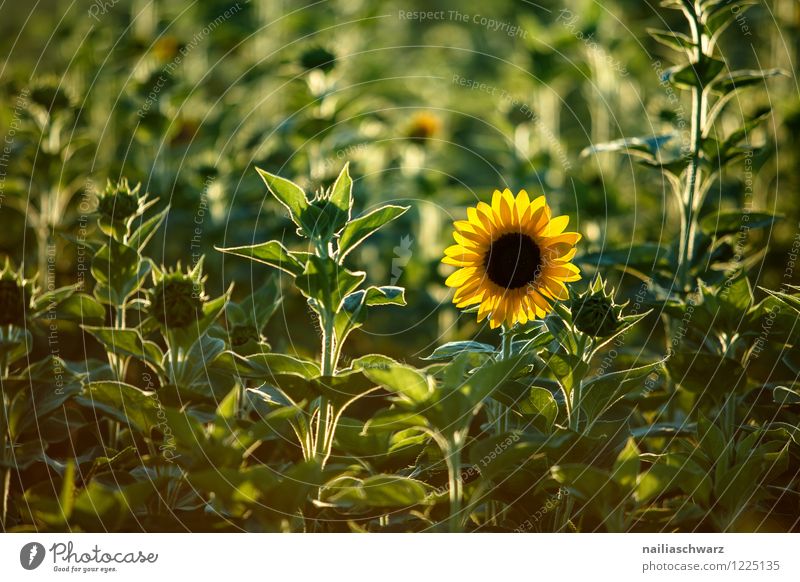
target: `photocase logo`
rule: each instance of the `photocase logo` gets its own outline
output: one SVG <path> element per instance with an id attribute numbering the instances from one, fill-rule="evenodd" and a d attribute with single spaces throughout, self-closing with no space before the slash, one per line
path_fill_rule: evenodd
<path id="1" fill-rule="evenodd" d="M 45 549 L 43 545 L 37 542 L 30 542 L 23 546 L 20 552 L 20 562 L 23 568 L 27 570 L 33 570 L 40 566 L 45 557 Z"/>
<path id="2" fill-rule="evenodd" d="M 408 263 L 412 255 L 411 247 L 414 240 L 409 236 L 407 235 L 402 237 L 399 246 L 394 247 L 394 256 L 391 267 L 391 279 L 390 284 L 395 286 L 403 272 L 404 268 Z"/>

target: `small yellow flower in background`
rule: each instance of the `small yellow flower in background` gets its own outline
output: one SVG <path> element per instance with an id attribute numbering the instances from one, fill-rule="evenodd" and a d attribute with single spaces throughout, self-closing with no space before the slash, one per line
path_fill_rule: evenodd
<path id="1" fill-rule="evenodd" d="M 575 246 L 582 236 L 573 232 L 564 232 L 569 220 L 568 216 L 553 217 L 543 195 L 531 201 L 526 191 L 522 190 L 514 197 L 510 190 L 494 191 L 491 206 L 482 201 L 475 207 L 468 208 L 468 220 L 454 221 L 456 244 L 447 248 L 442 262 L 460 268 L 446 279 L 446 285 L 456 289 L 453 301 L 460 308 L 478 305 L 478 322 L 488 317 L 492 329 L 503 325 L 510 326 L 543 317 L 550 312 L 554 301 L 568 299 L 568 292 L 565 283 L 580 280 L 579 268 L 570 263 L 576 252 Z"/>

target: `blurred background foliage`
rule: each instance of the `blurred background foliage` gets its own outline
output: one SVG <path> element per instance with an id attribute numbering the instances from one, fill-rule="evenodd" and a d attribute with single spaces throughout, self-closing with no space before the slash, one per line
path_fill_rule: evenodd
<path id="1" fill-rule="evenodd" d="M 192 264 L 205 252 L 209 292 L 216 296 L 234 280 L 236 298 L 259 286 L 267 271 L 214 252 L 212 246 L 231 246 L 282 238 L 294 228 L 282 208 L 268 196 L 254 166 L 294 179 L 309 192 L 332 181 L 350 159 L 357 207 L 366 211 L 385 201 L 412 205 L 412 210 L 377 235 L 351 258 L 374 285 L 398 284 L 408 288 L 406 310 L 385 309 L 351 340 L 349 357 L 373 350 L 410 361 L 427 354 L 440 342 L 471 337 L 480 332 L 472 314 L 460 315 L 449 303 L 440 260 L 452 220 L 464 217 L 465 208 L 502 187 L 545 193 L 557 213 L 570 213 L 584 237 L 582 252 L 601 251 L 647 241 L 669 244 L 677 235 L 677 214 L 661 177 L 626 158 L 607 155 L 580 157 L 581 150 L 597 142 L 688 129 L 686 96 L 660 83 L 659 73 L 671 65 L 671 51 L 645 34 L 648 26 L 683 31 L 680 14 L 640 0 L 438 1 L 331 0 L 317 3 L 275 0 L 179 2 L 130 0 L 78 3 L 47 0 L 4 8 L 0 22 L 0 50 L 6 56 L 0 76 L 0 132 L 3 136 L 0 248 L 33 275 L 45 244 L 57 244 L 55 281 L 59 286 L 79 280 L 79 258 L 70 239 L 94 228 L 86 215 L 107 179 L 128 178 L 172 210 L 148 251 L 159 262 Z M 734 101 L 720 122 L 736 128 L 744 115 L 771 105 L 771 118 L 751 136 L 751 142 L 765 146 L 753 161 L 752 172 L 736 166 L 713 187 L 706 209 L 743 207 L 785 215 L 785 220 L 748 236 L 768 248 L 751 272 L 759 285 L 777 289 L 783 282 L 800 215 L 797 167 L 800 106 L 795 79 L 781 78 Z M 730 69 L 779 67 L 791 72 L 798 55 L 799 4 L 793 0 L 761 2 L 729 27 L 719 43 Z M 275 350 L 310 355 L 317 344 L 317 331 L 309 325 L 304 300 L 290 296 L 270 324 L 268 339 Z M 603 273 L 625 294 L 633 295 L 640 283 L 622 272 Z M 661 345 L 664 341 L 643 326 L 638 332 Z M 435 18 L 408 17 L 419 11 L 436 13 Z M 63 353 L 78 360 L 84 353 Z"/>

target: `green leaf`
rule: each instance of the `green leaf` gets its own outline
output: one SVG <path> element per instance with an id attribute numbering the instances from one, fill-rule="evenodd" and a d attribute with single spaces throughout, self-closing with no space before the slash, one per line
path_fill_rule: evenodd
<path id="1" fill-rule="evenodd" d="M 33 426 L 39 427 L 42 420 L 55 411 L 61 408 L 67 401 L 80 392 L 81 388 L 76 376 L 69 371 L 64 361 L 59 358 L 51 356 L 29 367 L 17 377 L 7 378 L 3 381 L 3 393 L 14 394 L 10 399 L 7 412 L 8 430 L 13 441 L 27 429 Z"/>
<path id="2" fill-rule="evenodd" d="M 414 403 L 420 403 L 426 401 L 432 392 L 432 386 L 428 379 L 425 375 L 411 367 L 397 363 L 368 364 L 362 360 L 357 360 L 353 365 L 360 367 L 367 378 L 408 400 Z"/>
<path id="3" fill-rule="evenodd" d="M 380 474 L 361 479 L 352 479 L 352 485 L 343 485 L 338 481 L 334 489 L 336 493 L 325 500 L 339 507 L 350 509 L 360 509 L 367 510 L 375 508 L 406 508 L 426 503 L 429 499 L 428 490 L 425 484 L 420 481 L 406 477 L 394 475 Z"/>
<path id="4" fill-rule="evenodd" d="M 303 190 L 296 184 L 289 180 L 270 173 L 259 168 L 255 168 L 275 198 L 289 211 L 291 219 L 297 226 L 306 229 L 302 221 L 302 217 L 309 204 L 306 196 Z"/>
<path id="5" fill-rule="evenodd" d="M 168 205 L 166 208 L 147 220 L 141 223 L 131 235 L 127 243 L 131 247 L 138 250 L 141 253 L 164 221 L 170 209 Z"/>
<path id="6" fill-rule="evenodd" d="M 740 232 L 744 230 L 768 228 L 784 217 L 763 212 L 718 211 L 705 216 L 700 221 L 700 225 L 703 230 L 711 236 L 715 236 L 719 237 Z"/>
<path id="7" fill-rule="evenodd" d="M 131 356 L 152 364 L 160 370 L 163 360 L 163 354 L 158 345 L 154 342 L 143 339 L 136 329 L 118 329 L 106 327 L 83 326 L 83 329 L 96 338 L 104 347 L 108 353 L 117 356 Z"/>
<path id="8" fill-rule="evenodd" d="M 694 43 L 690 37 L 682 33 L 674 31 L 663 30 L 648 28 L 647 31 L 656 41 L 677 51 L 691 51 L 695 47 Z"/>
<path id="9" fill-rule="evenodd" d="M 671 438 L 683 436 L 694 436 L 696 432 L 696 426 L 692 423 L 681 422 L 683 423 L 656 423 L 651 425 L 633 428 L 630 431 L 631 436 L 637 439 L 656 438 Z"/>
<path id="10" fill-rule="evenodd" d="M 81 293 L 77 293 L 60 302 L 55 310 L 55 318 L 61 320 L 78 322 L 89 325 L 100 325 L 104 322 L 106 315 L 106 311 L 104 307 L 91 296 Z"/>
<path id="11" fill-rule="evenodd" d="M 788 405 L 789 404 L 800 404 L 800 391 L 796 388 L 790 388 L 786 386 L 777 386 L 773 388 L 773 400 L 775 403 Z"/>
<path id="12" fill-rule="evenodd" d="M 750 7 L 759 3 L 758 0 L 721 0 L 708 9 L 704 11 L 702 22 L 708 35 L 716 38 L 733 22 L 744 14 Z"/>
<path id="13" fill-rule="evenodd" d="M 612 473 L 612 477 L 618 484 L 627 489 L 632 489 L 636 484 L 640 469 L 640 452 L 633 439 L 629 438 L 625 446 L 616 459 Z"/>
<path id="14" fill-rule="evenodd" d="M 575 262 L 595 266 L 615 266 L 619 265 L 651 270 L 658 265 L 664 264 L 668 252 L 666 248 L 654 243 L 642 243 L 625 248 L 605 249 L 601 251 L 583 254 L 576 257 Z"/>
<path id="15" fill-rule="evenodd" d="M 535 386 L 530 387 L 529 397 L 520 403 L 519 410 L 524 414 L 537 415 L 542 417 L 545 421 L 547 432 L 551 430 L 558 414 L 558 406 L 552 393 L 547 389 Z"/>
<path id="16" fill-rule="evenodd" d="M 272 241 L 258 244 L 224 248 L 214 247 L 217 251 L 250 259 L 277 268 L 294 276 L 298 276 L 302 274 L 304 269 L 304 265 L 291 255 L 285 247 L 278 241 Z"/>
<path id="17" fill-rule="evenodd" d="M 406 305 L 404 288 L 392 286 L 376 287 L 372 286 L 365 289 L 355 291 L 345 296 L 342 302 L 340 311 L 336 314 L 334 326 L 337 340 L 340 344 L 344 343 L 349 333 L 363 325 L 366 320 L 368 310 L 364 307 L 374 306 L 395 305 L 402 306 Z"/>
<path id="18" fill-rule="evenodd" d="M 381 433 L 393 433 L 401 430 L 418 428 L 421 429 L 428 427 L 428 420 L 422 415 L 391 408 L 382 410 L 376 413 L 364 424 L 364 434 Z"/>
<path id="19" fill-rule="evenodd" d="M 637 137 L 621 139 L 610 142 L 593 145 L 582 150 L 580 155 L 584 157 L 595 154 L 610 152 L 620 152 L 628 155 L 642 157 L 652 160 L 657 158 L 663 145 L 670 141 L 676 136 L 673 133 L 644 137 Z"/>
<path id="20" fill-rule="evenodd" d="M 673 354 L 667 362 L 667 367 L 670 377 L 685 390 L 702 395 L 709 395 L 713 397 L 721 397 L 737 389 L 746 383 L 746 375 L 740 363 L 733 359 L 706 352 L 688 351 L 678 351 Z"/>
<path id="21" fill-rule="evenodd" d="M 726 281 L 719 290 L 717 294 L 717 298 L 720 308 L 720 314 L 731 327 L 731 329 L 735 329 L 740 325 L 746 314 L 753 304 L 754 300 L 753 292 L 745 272 L 741 272 Z"/>
<path id="22" fill-rule="evenodd" d="M 665 359 L 639 367 L 602 374 L 585 382 L 582 392 L 580 406 L 591 420 L 600 416 L 632 390 L 631 384 L 638 384 L 640 380 L 663 367 Z"/>
<path id="23" fill-rule="evenodd" d="M 312 386 L 315 391 L 331 400 L 339 409 L 346 407 L 358 398 L 362 397 L 376 389 L 375 382 L 357 369 L 350 369 L 338 373 L 336 376 L 321 376 L 313 379 Z"/>
<path id="24" fill-rule="evenodd" d="M 0 357 L 8 364 L 12 364 L 24 356 L 28 354 L 33 347 L 33 336 L 30 331 L 16 326 L 0 326 Z"/>
<path id="25" fill-rule="evenodd" d="M 78 290 L 79 285 L 70 285 L 49 291 L 40 295 L 33 300 L 32 305 L 32 311 L 38 314 L 47 310 L 51 310 L 70 298 Z M 104 309 L 102 314 L 105 314 Z"/>
<path id="26" fill-rule="evenodd" d="M 363 241 L 383 226 L 405 213 L 409 207 L 405 207 L 393 205 L 386 205 L 376 209 L 365 215 L 353 220 L 348 223 L 339 236 L 337 260 L 341 263 L 347 254 L 357 247 Z"/>
<path id="27" fill-rule="evenodd" d="M 353 203 L 352 190 L 353 183 L 349 173 L 349 161 L 344 166 L 331 189 L 330 198 L 330 203 L 343 212 L 349 222 L 351 216 L 351 212 Z"/>
<path id="28" fill-rule="evenodd" d="M 396 305 L 401 306 L 406 306 L 405 295 L 405 289 L 397 286 L 371 286 L 363 291 L 357 291 L 356 294 L 365 293 L 363 303 L 368 306 Z"/>
<path id="29" fill-rule="evenodd" d="M 165 421 L 158 416 L 162 408 L 154 392 L 147 392 L 125 382 L 108 381 L 89 382 L 84 386 L 82 395 L 74 399 L 82 405 L 91 408 L 120 422 L 124 426 L 134 429 L 144 436 L 149 436 L 152 429 Z"/>
<path id="30" fill-rule="evenodd" d="M 567 394 L 570 394 L 576 385 L 581 381 L 588 370 L 587 364 L 577 357 L 569 354 L 550 354 L 545 361 L 546 366 L 559 382 Z"/>
<path id="31" fill-rule="evenodd" d="M 717 79 L 711 84 L 710 89 L 715 92 L 721 94 L 726 94 L 736 90 L 748 87 L 757 84 L 762 84 L 766 79 L 781 76 L 788 77 L 789 75 L 782 69 L 773 68 L 765 70 L 742 70 L 734 71 Z"/>
<path id="32" fill-rule="evenodd" d="M 250 375 L 255 375 L 262 378 L 267 378 L 284 375 L 292 375 L 306 379 L 310 379 L 320 376 L 320 371 L 319 367 L 315 362 L 286 355 L 277 353 L 269 353 L 265 354 L 259 353 L 243 359 L 249 367 L 249 372 L 241 371 Z M 237 355 L 237 359 L 242 360 Z"/>
<path id="33" fill-rule="evenodd" d="M 252 325 L 258 332 L 262 331 L 282 302 L 278 277 L 271 274 L 264 282 L 245 299 L 238 304 L 230 303 L 226 306 L 226 315 L 229 325 L 243 324 Z"/>
<path id="34" fill-rule="evenodd" d="M 682 88 L 706 87 L 725 69 L 725 62 L 714 57 L 705 56 L 698 62 L 691 62 L 687 64 L 669 68 L 664 74 L 665 79 L 669 81 L 676 86 Z"/>
<path id="35" fill-rule="evenodd" d="M 326 309 L 332 312 L 337 312 L 346 296 L 354 291 L 365 279 L 366 274 L 360 271 L 352 272 L 337 264 L 333 259 L 314 256 L 310 256 L 302 275 L 298 276 L 295 283 L 297 287 L 306 297 L 313 299 Z"/>
<path id="36" fill-rule="evenodd" d="M 636 498 L 641 503 L 646 503 L 660 496 L 665 495 L 679 486 L 678 477 L 680 469 L 661 463 L 656 463 L 640 476 L 638 482 L 636 489 Z"/>
<path id="37" fill-rule="evenodd" d="M 710 419 L 700 413 L 698 417 L 697 436 L 700 449 L 705 453 L 709 462 L 713 463 L 725 456 L 727 451 L 733 446 L 733 442 L 729 442 L 722 430 Z"/>
<path id="38" fill-rule="evenodd" d="M 611 477 L 607 472 L 593 467 L 581 464 L 568 463 L 551 467 L 551 474 L 555 480 L 565 486 L 573 495 L 582 500 L 587 500 L 599 504 L 605 503 L 605 507 L 614 507 L 623 496 L 621 488 Z"/>
<path id="39" fill-rule="evenodd" d="M 494 354 L 497 350 L 494 346 L 487 344 L 474 341 L 457 341 L 453 342 L 449 342 L 437 348 L 428 356 L 423 360 L 446 360 L 451 359 L 462 353 L 479 353 Z"/>

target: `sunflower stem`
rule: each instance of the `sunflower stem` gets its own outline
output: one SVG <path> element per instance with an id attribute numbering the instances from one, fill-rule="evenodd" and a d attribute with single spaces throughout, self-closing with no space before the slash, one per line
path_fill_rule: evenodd
<path id="1" fill-rule="evenodd" d="M 698 204 L 699 186 L 701 182 L 700 167 L 700 156 L 703 145 L 703 128 L 706 122 L 708 102 L 706 87 L 697 86 L 692 89 L 691 142 L 689 156 L 689 166 L 686 176 L 686 182 L 681 220 L 681 235 L 677 269 L 677 284 L 681 293 L 687 290 L 689 273 L 694 257 L 694 241 L 697 225 L 696 208 Z M 711 56 L 706 49 L 708 44 L 701 25 L 693 12 L 686 10 L 685 13 L 691 29 L 693 43 L 695 47 L 698 61 Z"/>
<path id="2" fill-rule="evenodd" d="M 449 484 L 450 515 L 448 522 L 448 528 L 451 533 L 460 533 L 462 529 L 461 526 L 461 510 L 463 490 L 463 481 L 461 475 L 461 451 L 459 446 L 455 443 L 450 443 L 445 452 L 446 462 L 448 470 Z"/>
<path id="3" fill-rule="evenodd" d="M 501 336 L 501 349 L 500 360 L 506 360 L 511 357 L 512 349 L 512 343 L 514 335 L 510 330 L 503 326 Z"/>

